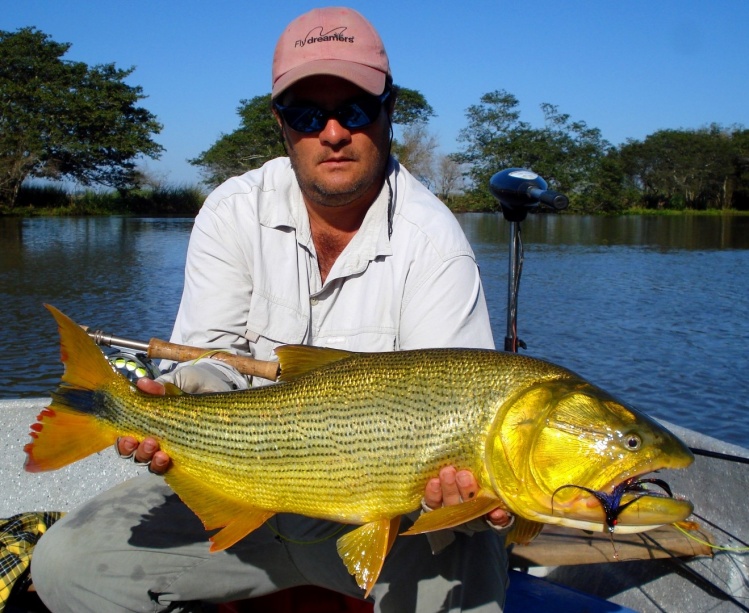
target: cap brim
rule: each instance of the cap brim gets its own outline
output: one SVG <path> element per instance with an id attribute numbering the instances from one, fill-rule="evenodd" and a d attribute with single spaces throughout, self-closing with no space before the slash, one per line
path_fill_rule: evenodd
<path id="1" fill-rule="evenodd" d="M 386 74 L 369 66 L 348 61 L 326 59 L 311 61 L 290 70 L 279 77 L 273 85 L 272 98 L 276 98 L 281 93 L 302 79 L 313 76 L 322 75 L 334 76 L 347 80 L 370 94 L 377 95 L 383 93 L 385 86 Z"/>

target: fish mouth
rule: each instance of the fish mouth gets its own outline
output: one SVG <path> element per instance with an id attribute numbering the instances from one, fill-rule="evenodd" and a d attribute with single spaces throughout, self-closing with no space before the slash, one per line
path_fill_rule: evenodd
<path id="1" fill-rule="evenodd" d="M 663 525 L 685 520 L 693 511 L 693 504 L 682 496 L 674 495 L 669 485 L 661 479 L 642 475 L 629 478 L 617 484 L 611 489 L 611 493 L 573 484 L 559 486 L 552 497 L 552 515 L 548 520 L 552 523 L 594 531 L 605 531 L 623 533 L 632 533 L 645 531 Z M 558 492 L 568 488 L 575 488 L 581 490 L 581 495 L 562 508 L 554 507 L 554 497 Z"/>

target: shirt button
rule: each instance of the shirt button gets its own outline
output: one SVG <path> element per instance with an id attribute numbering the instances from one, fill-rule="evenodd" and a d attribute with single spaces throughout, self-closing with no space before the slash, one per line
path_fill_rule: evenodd
<path id="1" fill-rule="evenodd" d="M 310 299 L 310 303 L 312 306 L 316 306 L 319 302 L 320 301 L 316 298 L 312 298 Z"/>

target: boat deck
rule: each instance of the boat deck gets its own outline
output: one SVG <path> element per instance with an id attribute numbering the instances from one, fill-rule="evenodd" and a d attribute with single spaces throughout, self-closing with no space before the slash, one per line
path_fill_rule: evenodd
<path id="1" fill-rule="evenodd" d="M 543 585 L 551 590 L 564 586 L 602 599 L 608 608 L 586 609 L 592 611 L 649 611 L 683 613 L 730 613 L 749 610 L 749 552 L 735 550 L 749 547 L 749 513 L 746 506 L 746 494 L 749 490 L 749 465 L 697 455 L 694 465 L 683 471 L 664 471 L 659 476 L 669 483 L 675 492 L 687 495 L 695 506 L 695 520 L 699 525 L 698 536 L 727 548 L 710 555 L 706 549 L 670 528 L 625 537 L 616 535 L 618 561 L 614 561 L 614 549 L 607 535 L 547 527 L 533 544 L 513 548 L 512 567 L 530 570 L 525 578 L 513 571 L 515 582 L 508 595 L 508 611 L 528 612 L 545 610 L 531 607 L 530 600 L 515 601 L 521 583 L 534 584 L 534 575 L 544 577 Z M 29 426 L 49 400 L 43 399 L 0 401 L 5 426 L 2 439 L 4 452 L 0 457 L 0 482 L 3 486 L 3 495 L 0 499 L 0 517 L 9 517 L 23 511 L 66 511 L 120 482 L 145 470 L 118 459 L 112 451 L 105 451 L 52 473 L 30 474 L 23 471 L 24 446 L 28 441 Z M 748 458 L 749 451 L 671 424 L 664 424 L 692 447 Z M 542 593 L 537 585 L 534 594 Z M 512 602 L 523 602 L 518 608 Z"/>

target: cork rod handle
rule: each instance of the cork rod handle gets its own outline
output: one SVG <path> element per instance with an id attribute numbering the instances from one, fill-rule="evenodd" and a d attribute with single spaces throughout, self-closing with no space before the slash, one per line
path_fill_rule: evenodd
<path id="1" fill-rule="evenodd" d="M 147 354 L 150 359 L 165 359 L 180 362 L 189 361 L 208 357 L 227 364 L 233 367 L 243 374 L 252 376 L 256 376 L 273 381 L 277 380 L 279 372 L 279 363 L 272 361 L 266 361 L 244 356 L 239 356 L 225 352 L 177 344 L 153 338 L 149 341 Z"/>

